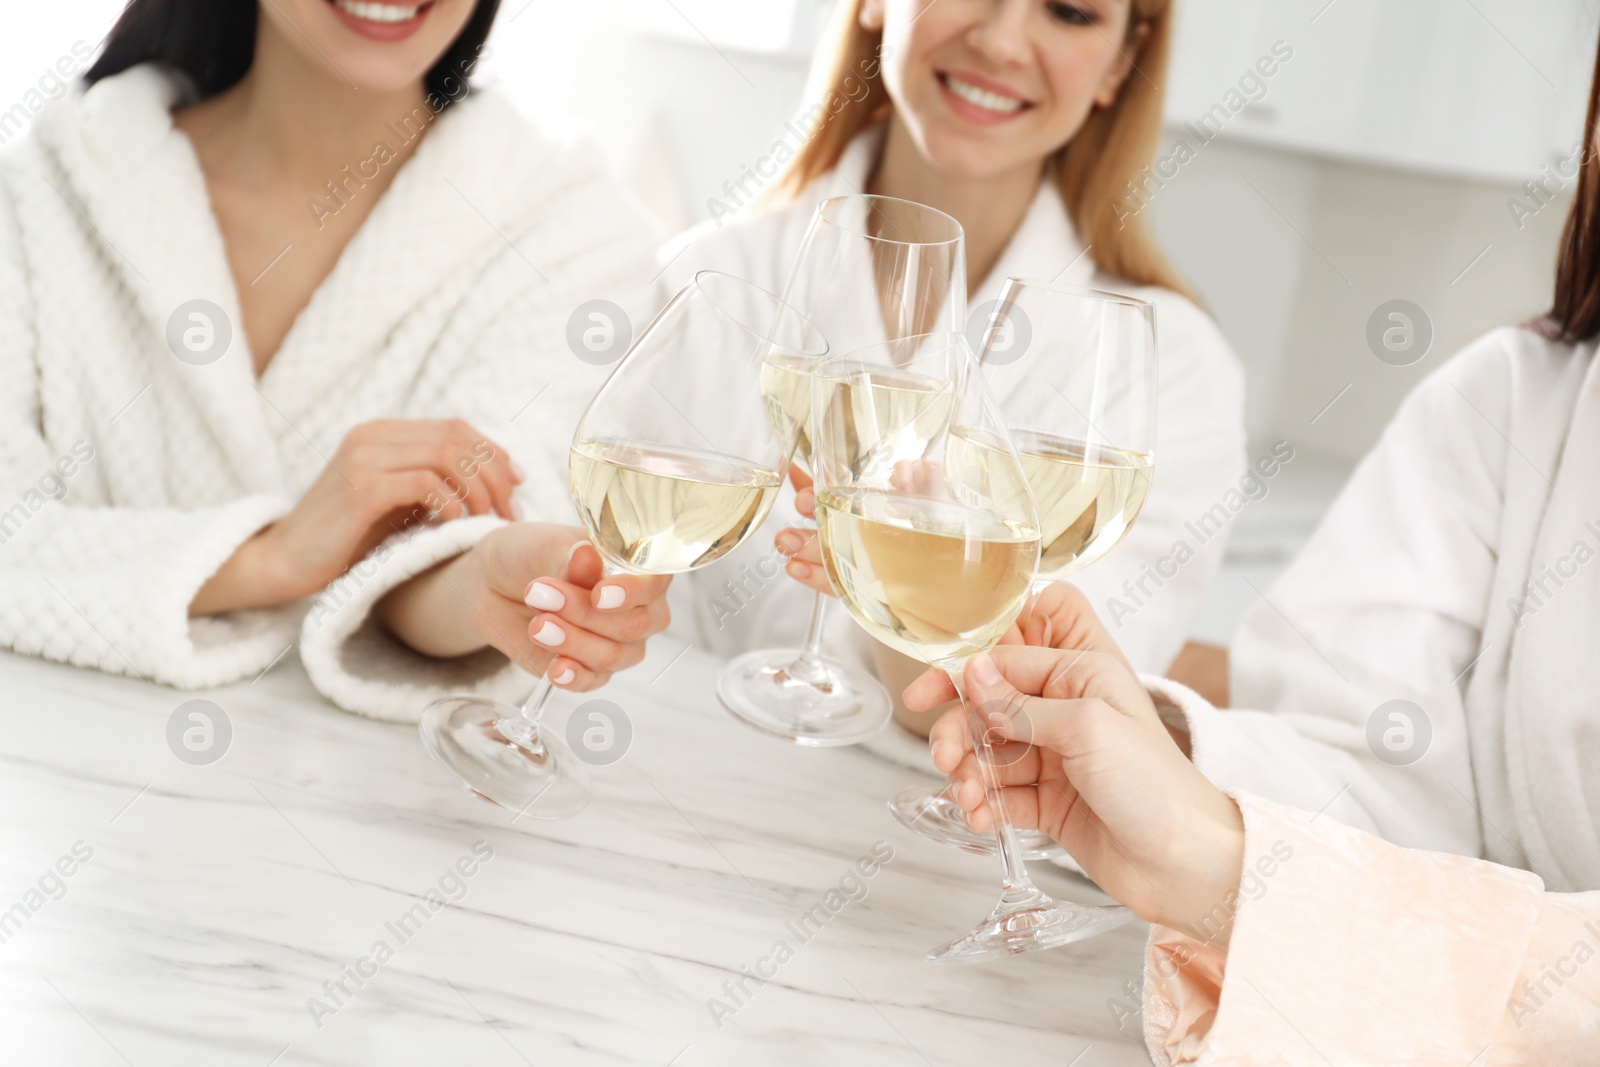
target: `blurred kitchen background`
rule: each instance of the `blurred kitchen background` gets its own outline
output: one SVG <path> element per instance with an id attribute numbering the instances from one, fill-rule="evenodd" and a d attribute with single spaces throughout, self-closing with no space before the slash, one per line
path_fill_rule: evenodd
<path id="1" fill-rule="evenodd" d="M 1197 637 L 1225 643 L 1242 613 L 1294 553 L 1406 392 L 1460 347 L 1491 328 L 1529 318 L 1547 307 L 1556 245 L 1570 197 L 1600 14 L 1598 0 L 1179 0 L 1179 32 L 1169 86 L 1166 158 L 1183 139 L 1195 153 L 1143 198 L 1161 243 L 1227 333 L 1248 370 L 1251 456 L 1287 440 L 1296 452 L 1265 498 L 1239 513 L 1224 574 L 1203 613 Z M 589 125 L 669 235 L 708 216 L 708 201 L 770 149 L 800 105 L 808 58 L 830 0 L 504 0 L 484 74 L 536 117 L 564 116 Z M 0 43 L 0 151 L 52 84 L 43 77 L 81 41 L 93 47 L 115 19 L 120 0 L 65 0 L 11 7 Z M 1391 300 L 1410 300 L 1427 318 L 1412 325 L 1432 343 L 1382 361 L 1369 344 L 1369 320 Z M 1277 45 L 1278 70 L 1269 78 L 1241 82 Z"/>

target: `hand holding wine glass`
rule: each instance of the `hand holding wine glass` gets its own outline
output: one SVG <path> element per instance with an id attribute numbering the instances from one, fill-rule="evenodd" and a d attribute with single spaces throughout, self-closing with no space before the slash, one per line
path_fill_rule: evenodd
<path id="1" fill-rule="evenodd" d="M 580 418 L 568 459 L 571 491 L 589 540 L 609 569 L 634 577 L 600 580 L 593 603 L 585 607 L 577 590 L 538 580 L 529 590 L 529 604 L 542 594 L 593 628 L 624 629 L 630 625 L 605 613 L 625 608 L 630 585 L 643 594 L 660 592 L 666 576 L 709 565 L 737 547 L 767 516 L 793 454 L 796 434 L 775 433 L 763 408 L 758 382 L 765 359 L 780 352 L 815 361 L 826 354 L 826 342 L 804 317 L 773 295 L 727 274 L 703 270 L 646 328 Z M 547 673 L 520 709 L 475 696 L 449 696 L 429 706 L 420 729 L 430 752 L 478 795 L 533 817 L 564 818 L 579 811 L 590 797 L 585 774 L 564 744 L 539 725 L 553 682 Z M 653 621 L 646 611 L 633 624 L 647 629 Z M 557 619 L 547 618 L 543 625 L 562 629 Z"/>
<path id="2" fill-rule="evenodd" d="M 1237 891 L 1243 858 L 1243 824 L 1237 806 L 1195 768 L 1173 741 L 1136 674 L 1115 651 L 1075 652 L 1011 645 L 969 660 L 964 677 L 968 697 L 986 711 L 985 724 L 1001 740 L 997 770 L 1005 813 L 1019 826 L 1038 828 L 1063 844 L 1097 884 L 1146 920 L 1174 927 L 1196 922 Z M 936 764 L 950 776 L 951 788 L 976 830 L 990 830 L 996 818 L 964 718 L 953 710 L 936 723 L 930 736 Z M 907 689 L 906 699 L 928 707 L 942 700 L 948 681 L 931 671 Z"/>
<path id="3" fill-rule="evenodd" d="M 819 540 L 828 577 L 858 624 L 882 644 L 944 671 L 959 696 L 963 685 L 962 668 L 970 656 L 994 646 L 1015 622 L 1029 593 L 1040 558 L 1039 521 L 1020 459 L 960 334 L 905 337 L 827 361 L 814 373 L 812 418 Z M 1003 876 L 1001 901 L 983 924 L 928 956 L 939 962 L 974 962 L 1070 943 L 1118 925 L 1130 916 L 1122 908 L 1092 908 L 1052 900 L 1030 881 L 1013 828 L 1006 818 L 984 723 L 971 703 L 963 699 L 963 714 L 996 821 Z"/>

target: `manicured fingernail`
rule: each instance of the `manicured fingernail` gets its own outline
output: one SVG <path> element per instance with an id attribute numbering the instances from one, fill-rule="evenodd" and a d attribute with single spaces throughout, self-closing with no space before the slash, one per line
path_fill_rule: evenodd
<path id="1" fill-rule="evenodd" d="M 1001 681 L 1001 677 L 992 660 L 987 652 L 982 652 L 972 658 L 970 663 L 974 679 L 981 685 L 986 687 L 994 685 Z"/>
<path id="2" fill-rule="evenodd" d="M 930 746 L 930 757 L 936 760 L 938 750 L 942 744 L 942 739 L 936 738 L 931 741 Z"/>
<path id="3" fill-rule="evenodd" d="M 622 607 L 626 599 L 626 592 L 621 586 L 609 585 L 600 589 L 596 602 L 596 607 L 602 610 L 611 610 Z"/>
<path id="4" fill-rule="evenodd" d="M 524 468 L 513 458 L 509 458 L 509 464 L 512 475 L 516 482 L 520 483 L 525 481 L 526 476 Z"/>
<path id="5" fill-rule="evenodd" d="M 525 598 L 525 603 L 532 608 L 547 611 L 559 611 L 565 607 L 565 597 L 559 590 L 548 584 L 541 582 L 534 582 Z"/>
<path id="6" fill-rule="evenodd" d="M 514 519 L 517 521 L 523 521 L 526 517 L 526 512 L 524 507 L 516 497 L 511 497 L 511 507 Z"/>
<path id="7" fill-rule="evenodd" d="M 566 636 L 562 628 L 547 619 L 536 633 L 532 635 L 534 640 L 549 647 L 560 646 L 565 640 Z"/>
<path id="8" fill-rule="evenodd" d="M 787 530 L 779 532 L 775 539 L 776 547 L 786 555 L 792 556 L 800 551 L 804 546 L 804 541 L 799 535 Z"/>
<path id="9" fill-rule="evenodd" d="M 579 540 L 572 545 L 567 554 L 563 565 L 562 576 L 564 577 L 569 569 L 572 561 L 575 555 L 579 549 L 589 544 L 588 540 Z"/>
<path id="10" fill-rule="evenodd" d="M 566 668 L 552 679 L 553 683 L 557 685 L 566 685 L 571 683 L 575 677 L 575 672 L 570 668 Z"/>

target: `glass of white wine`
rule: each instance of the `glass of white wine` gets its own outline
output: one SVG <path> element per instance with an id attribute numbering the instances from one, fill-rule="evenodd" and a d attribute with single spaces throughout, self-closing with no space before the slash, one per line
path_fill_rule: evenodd
<path id="1" fill-rule="evenodd" d="M 825 339 L 808 319 L 776 296 L 730 275 L 703 270 L 647 326 L 581 416 L 569 454 L 570 489 L 585 529 L 611 572 L 673 574 L 704 567 L 728 554 L 761 525 L 777 496 L 796 444 L 794 429 L 776 432 L 765 413 L 758 386 L 764 361 L 776 351 L 818 361 L 828 353 Z M 520 708 L 474 695 L 453 695 L 434 702 L 424 712 L 420 733 L 431 754 L 478 796 L 534 818 L 566 818 L 579 812 L 591 796 L 585 770 L 564 743 L 539 723 L 554 687 L 543 677 Z"/>
<path id="2" fill-rule="evenodd" d="M 961 334 L 945 333 L 897 339 L 824 362 L 813 374 L 813 435 L 819 537 L 827 575 L 854 618 L 872 637 L 895 651 L 945 670 L 961 696 L 996 826 L 1003 872 L 1001 901 L 983 924 L 928 956 L 935 962 L 976 962 L 1075 942 L 1126 921 L 1130 914 L 1121 907 L 1091 907 L 1053 900 L 1031 882 L 1000 791 L 996 761 L 981 715 L 966 702 L 962 670 L 970 656 L 994 646 L 1015 621 L 1029 595 L 1041 554 L 1040 524 L 1022 461 Z"/>
<path id="3" fill-rule="evenodd" d="M 1034 593 L 1104 557 L 1127 535 L 1147 499 L 1153 476 L 1158 381 L 1154 306 L 1146 300 L 1111 292 L 1056 285 L 1048 281 L 1007 278 L 992 313 L 967 331 L 1019 455 L 1040 517 L 1041 555 Z M 891 798 L 889 808 L 900 823 L 946 845 L 981 854 L 992 854 L 997 847 L 994 835 L 973 832 L 960 806 L 937 787 L 919 784 Z M 1016 834 L 1027 859 L 1044 859 L 1063 854 L 1061 847 L 1042 832 L 1030 830 Z M 984 461 L 983 446 L 953 439 L 951 462 L 980 472 Z"/>
<path id="4" fill-rule="evenodd" d="M 952 216 L 915 202 L 875 195 L 846 195 L 823 200 L 815 211 L 784 292 L 784 299 L 811 318 L 837 352 L 911 335 L 960 329 L 965 320 L 966 282 L 963 229 Z M 821 651 L 827 596 L 818 593 L 802 649 L 762 649 L 733 659 L 718 679 L 718 696 L 733 716 L 761 731 L 799 744 L 817 746 L 849 745 L 868 739 L 887 725 L 893 709 L 890 696 L 871 671 L 824 657 Z M 811 394 L 810 376 L 818 361 L 782 351 L 768 359 L 761 386 L 776 428 L 801 427 L 795 461 L 806 468 L 812 463 L 807 431 Z"/>

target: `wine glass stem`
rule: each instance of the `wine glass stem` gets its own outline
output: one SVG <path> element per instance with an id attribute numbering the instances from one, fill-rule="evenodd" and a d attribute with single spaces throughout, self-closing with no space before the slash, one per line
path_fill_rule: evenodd
<path id="1" fill-rule="evenodd" d="M 534 688 L 520 706 L 517 715 L 504 717 L 495 724 L 501 734 L 519 746 L 535 753 L 541 753 L 544 747 L 540 733 L 540 722 L 545 707 L 554 691 L 554 685 L 547 675 L 539 678 Z"/>
<path id="2" fill-rule="evenodd" d="M 946 669 L 966 713 L 966 719 L 972 738 L 986 798 L 994 820 L 999 855 L 1002 866 L 1002 893 L 1000 907 L 1004 910 L 1045 902 L 1048 898 L 1034 886 L 1027 872 L 1019 842 L 1005 807 L 996 755 L 988 739 L 989 728 L 982 713 L 967 700 L 961 664 Z"/>
<path id="3" fill-rule="evenodd" d="M 820 649 L 823 633 L 824 618 L 828 597 L 821 592 L 814 594 L 814 605 L 804 644 L 797 658 L 787 671 L 790 676 L 819 688 L 825 688 L 830 682 L 828 670 L 821 657 Z"/>

